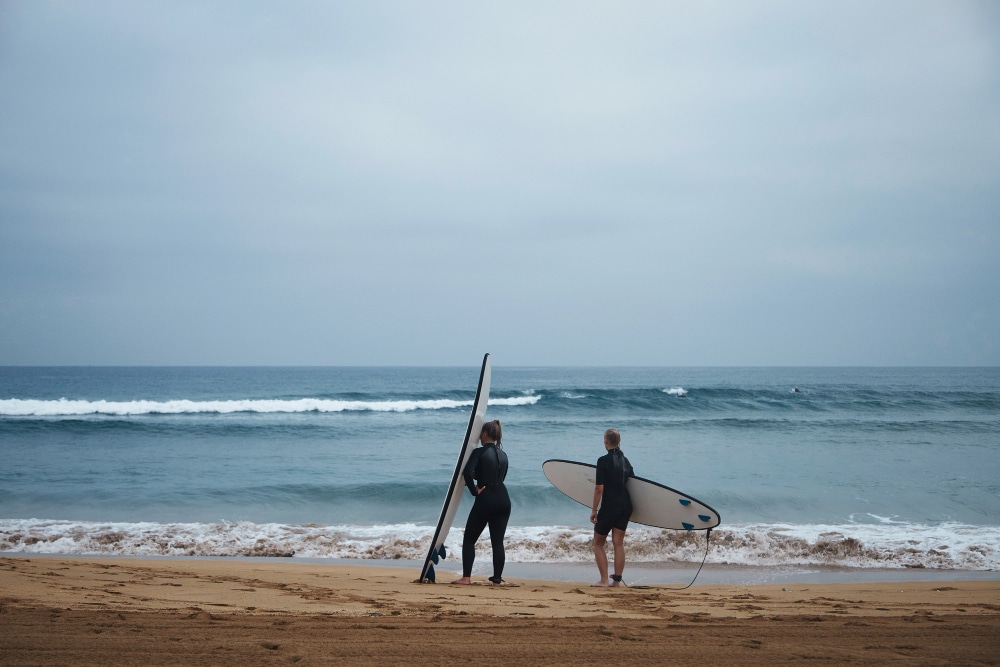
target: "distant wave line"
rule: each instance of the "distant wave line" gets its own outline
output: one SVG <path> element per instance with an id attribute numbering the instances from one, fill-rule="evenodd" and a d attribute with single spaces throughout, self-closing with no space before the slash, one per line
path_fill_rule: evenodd
<path id="1" fill-rule="evenodd" d="M 57 400 L 11 399 L 0 400 L 0 416 L 29 416 L 42 417 L 100 415 L 127 416 L 166 414 L 296 413 L 318 412 L 330 413 L 362 411 L 381 412 L 401 412 L 463 408 L 472 406 L 473 401 L 443 399 L 366 401 L 308 398 L 287 400 L 277 399 L 257 399 L 196 401 L 184 399 L 167 401 L 136 400 L 132 401 L 76 400 L 62 398 Z M 532 405 L 541 400 L 539 395 L 492 399 L 491 405 L 515 406 Z"/>

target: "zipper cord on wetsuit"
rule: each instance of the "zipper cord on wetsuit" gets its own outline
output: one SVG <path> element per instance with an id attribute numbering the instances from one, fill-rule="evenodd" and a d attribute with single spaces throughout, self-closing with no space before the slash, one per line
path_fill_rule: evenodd
<path id="1" fill-rule="evenodd" d="M 615 471 L 619 474 L 621 483 L 621 489 L 625 489 L 629 475 L 625 466 L 625 458 L 619 447 L 610 450 L 612 457 L 612 464 Z"/>
<path id="2" fill-rule="evenodd" d="M 501 469 L 501 465 L 499 457 L 500 449 L 500 442 L 497 441 L 493 443 L 484 444 L 483 447 L 490 447 L 493 449 L 496 460 L 496 466 L 493 487 L 503 483 L 503 479 L 500 478 Z M 486 485 L 487 489 L 491 485 Z"/>
<path id="3" fill-rule="evenodd" d="M 630 585 L 622 581 L 625 586 L 629 588 L 642 589 L 673 590 L 684 590 L 692 586 L 699 575 L 706 561 L 709 550 L 710 540 L 712 529 L 708 528 L 706 534 L 706 547 L 702 562 L 690 583 L 680 588 L 674 587 L 640 585 Z"/>

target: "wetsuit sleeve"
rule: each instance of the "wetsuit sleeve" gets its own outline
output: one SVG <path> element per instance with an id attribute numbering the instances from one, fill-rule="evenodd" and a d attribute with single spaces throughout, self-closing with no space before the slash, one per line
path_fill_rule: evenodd
<path id="1" fill-rule="evenodd" d="M 473 451 L 463 471 L 463 475 L 466 486 L 474 497 L 478 495 L 474 477 L 476 467 L 481 455 L 481 449 L 477 449 Z"/>

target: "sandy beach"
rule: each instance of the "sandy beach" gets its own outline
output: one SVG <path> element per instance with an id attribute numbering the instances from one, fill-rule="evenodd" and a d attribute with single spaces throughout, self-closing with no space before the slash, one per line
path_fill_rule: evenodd
<path id="1" fill-rule="evenodd" d="M 516 587 L 414 583 L 415 571 L 363 564 L 311 564 L 241 560 L 148 560 L 129 558 L 0 557 L 0 663 L 11 665 L 95 664 L 325 664 L 521 662 L 528 664 L 596 664 L 618 659 L 694 664 L 766 664 L 808 661 L 928 664 L 998 664 L 1000 660 L 1000 581 L 898 582 L 872 584 L 696 585 L 684 591 L 656 589 L 595 589 L 584 583 L 515 579 Z M 451 572 L 441 571 L 438 580 L 449 581 Z"/>

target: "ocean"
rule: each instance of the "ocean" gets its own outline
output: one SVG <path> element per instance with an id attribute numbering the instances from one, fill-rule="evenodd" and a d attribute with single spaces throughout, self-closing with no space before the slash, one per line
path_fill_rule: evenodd
<path id="1" fill-rule="evenodd" d="M 925 569 L 986 573 L 1000 571 L 1000 368 L 620 368 L 504 367 L 495 359 L 487 419 L 501 419 L 510 466 L 507 482 L 513 506 L 507 545 L 509 564 L 591 564 L 589 511 L 550 486 L 540 467 L 550 457 L 596 463 L 606 427 L 616 427 L 637 474 L 683 491 L 717 509 L 723 520 L 706 545 L 705 531 L 677 532 L 632 525 L 627 536 L 628 560 L 637 565 L 692 565 L 853 568 L 882 570 Z M 421 561 L 426 553 L 469 419 L 479 372 L 479 364 L 462 367 L 0 367 L 0 552 L 22 554 L 88 554 L 153 556 L 274 557 Z M 471 499 L 467 492 L 446 545 L 457 555 Z M 476 571 L 489 569 L 488 542 L 484 534 Z"/>

